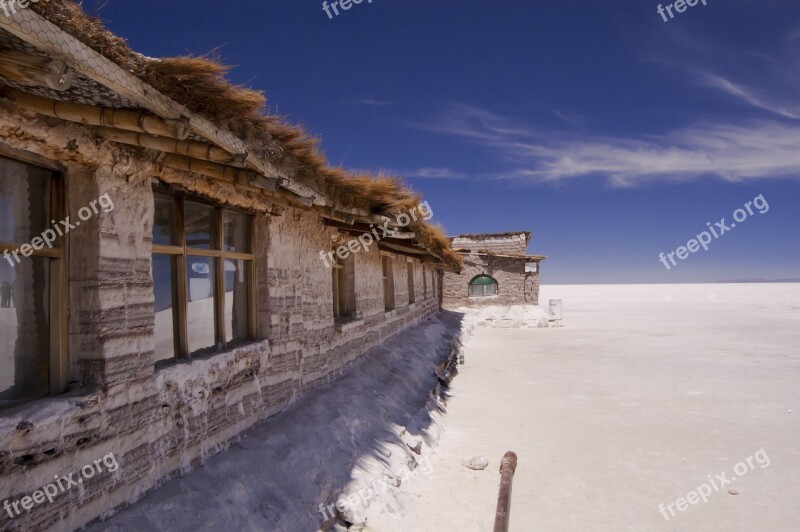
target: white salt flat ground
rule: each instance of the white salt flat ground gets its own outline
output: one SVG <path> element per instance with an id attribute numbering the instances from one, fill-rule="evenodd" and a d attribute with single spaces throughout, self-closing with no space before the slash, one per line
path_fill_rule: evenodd
<path id="1" fill-rule="evenodd" d="M 484 531 L 492 529 L 499 477 L 496 469 L 505 450 L 516 450 L 520 459 L 514 483 L 511 529 L 515 531 L 800 531 L 800 284 L 751 284 L 747 285 L 543 286 L 541 301 L 563 298 L 565 327 L 545 329 L 479 329 L 467 346 L 466 363 L 454 383 L 444 433 L 432 456 L 433 474 L 416 478 L 404 488 L 403 511 L 370 516 L 369 530 Z M 719 474 L 734 478 L 733 466 L 763 448 L 771 463 L 763 469 L 759 464 L 708 499 L 666 521 L 658 511 L 659 503 L 669 504 Z M 462 468 L 461 458 L 478 452 L 490 458 L 489 469 L 476 472 Z"/>

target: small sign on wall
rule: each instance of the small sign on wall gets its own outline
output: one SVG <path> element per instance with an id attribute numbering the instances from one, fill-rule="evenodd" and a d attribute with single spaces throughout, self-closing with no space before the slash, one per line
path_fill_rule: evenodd
<path id="1" fill-rule="evenodd" d="M 528 273 L 538 273 L 539 269 L 539 265 L 538 262 L 527 262 L 525 266 L 525 272 Z"/>

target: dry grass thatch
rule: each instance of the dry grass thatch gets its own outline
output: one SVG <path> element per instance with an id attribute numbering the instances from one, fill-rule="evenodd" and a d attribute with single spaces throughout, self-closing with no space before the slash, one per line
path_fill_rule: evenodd
<path id="1" fill-rule="evenodd" d="M 30 7 L 65 31 L 174 100 L 245 141 L 253 152 L 292 169 L 301 182 L 343 204 L 354 206 L 392 217 L 419 204 L 420 196 L 407 188 L 400 179 L 386 176 L 355 175 L 342 169 L 329 166 L 324 156 L 317 150 L 317 140 L 279 116 L 267 114 L 266 98 L 262 92 L 231 84 L 226 78 L 229 67 L 214 57 L 180 57 L 160 59 L 148 58 L 131 50 L 125 40 L 108 31 L 99 20 L 86 14 L 73 0 L 41 0 Z M 462 258 L 450 249 L 450 242 L 441 230 L 428 224 L 418 222 L 411 225 L 421 241 L 453 265 L 460 268 Z"/>

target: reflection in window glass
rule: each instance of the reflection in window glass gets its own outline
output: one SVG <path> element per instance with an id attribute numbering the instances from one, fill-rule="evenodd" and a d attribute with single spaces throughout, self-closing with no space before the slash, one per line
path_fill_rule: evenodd
<path id="1" fill-rule="evenodd" d="M 202 200 L 170 195 L 155 188 L 156 206 L 154 224 L 153 274 L 156 294 L 158 319 L 155 333 L 157 337 L 157 361 L 169 358 L 181 358 L 220 351 L 229 346 L 249 341 L 253 335 L 252 295 L 253 258 L 251 241 L 253 216 L 229 210 L 219 205 L 210 205 Z M 158 248 L 158 244 L 175 246 L 171 249 Z"/>
<path id="2" fill-rule="evenodd" d="M 216 348 L 215 335 L 215 303 L 214 294 L 215 278 L 214 259 L 206 257 L 186 256 L 188 297 L 187 320 L 187 330 L 190 355 L 209 348 Z"/>
<path id="3" fill-rule="evenodd" d="M 50 259 L 39 257 L 29 257 L 12 268 L 6 261 L 0 261 L 0 408 L 47 395 L 49 391 L 50 327 Z"/>
<path id="4" fill-rule="evenodd" d="M 241 343 L 248 340 L 248 274 L 246 261 L 226 259 L 225 264 L 225 341 L 229 343 Z"/>
<path id="5" fill-rule="evenodd" d="M 0 241 L 8 243 L 25 243 L 40 235 L 50 225 L 51 172 L 8 159 L 0 157 Z"/>
<path id="6" fill-rule="evenodd" d="M 223 223 L 224 225 L 224 250 L 233 252 L 246 253 L 250 253 L 250 221 L 248 216 L 243 214 L 229 211 L 225 211 Z"/>
<path id="7" fill-rule="evenodd" d="M 155 208 L 153 230 L 153 244 L 160 245 L 177 245 L 177 240 L 175 233 L 175 208 L 176 202 L 171 196 L 155 195 Z"/>
<path id="8" fill-rule="evenodd" d="M 175 258 L 168 255 L 153 254 L 153 264 L 152 262 L 155 303 L 155 327 L 154 331 L 155 341 L 155 355 L 156 361 L 174 358 L 176 354 L 175 319 L 175 304 L 174 300 L 176 280 Z"/>
<path id="9" fill-rule="evenodd" d="M 208 205 L 187 201 L 184 210 L 186 242 L 186 246 L 190 248 L 211 249 L 218 249 L 215 244 L 214 237 L 216 230 L 216 222 L 215 209 Z"/>

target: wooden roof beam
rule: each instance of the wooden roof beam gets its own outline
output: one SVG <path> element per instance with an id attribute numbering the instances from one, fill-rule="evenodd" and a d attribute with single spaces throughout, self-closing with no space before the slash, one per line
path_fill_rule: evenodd
<path id="1" fill-rule="evenodd" d="M 71 102 L 54 100 L 15 90 L 3 91 L 13 103 L 24 110 L 67 121 L 93 126 L 102 126 L 132 132 L 141 133 L 181 140 L 186 139 L 189 133 L 188 121 L 182 120 L 166 120 L 142 112 L 129 110 L 98 107 Z"/>
<path id="2" fill-rule="evenodd" d="M 110 141 L 184 156 L 223 165 L 235 166 L 240 168 L 244 166 L 245 154 L 232 154 L 214 145 L 187 140 L 180 140 L 173 138 L 155 136 L 142 133 L 111 128 L 102 127 L 97 130 L 98 135 Z"/>
<path id="3" fill-rule="evenodd" d="M 44 87 L 58 91 L 67 90 L 71 85 L 71 78 L 69 70 L 64 61 L 45 56 L 27 53 L 15 50 L 0 50 L 0 76 L 13 81 L 35 86 Z"/>

